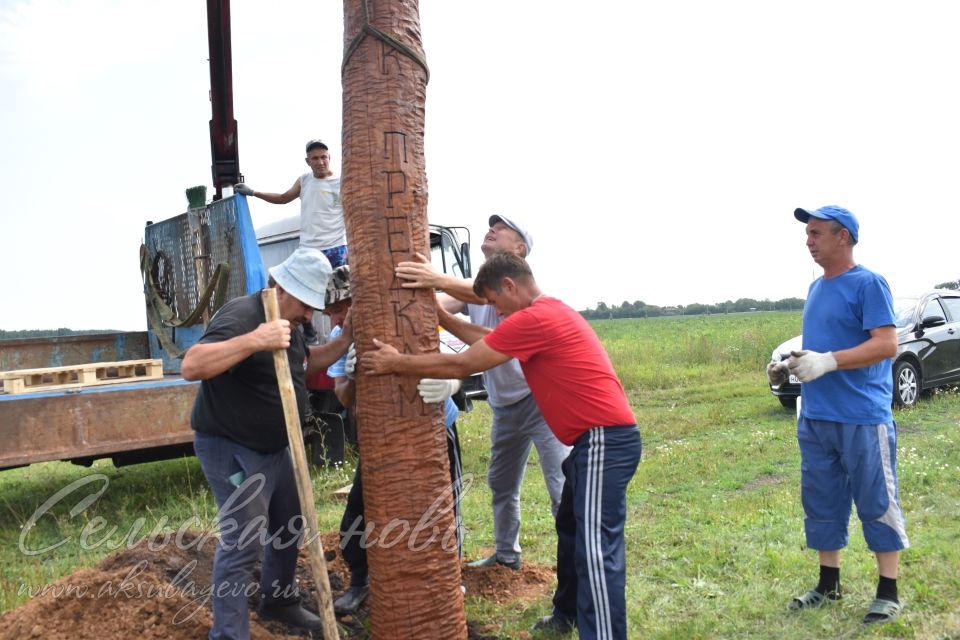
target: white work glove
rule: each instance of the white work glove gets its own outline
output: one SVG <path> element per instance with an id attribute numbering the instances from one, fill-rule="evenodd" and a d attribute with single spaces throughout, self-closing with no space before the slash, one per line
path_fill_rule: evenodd
<path id="1" fill-rule="evenodd" d="M 351 343 L 347 353 L 347 358 L 344 366 L 346 377 L 351 380 L 355 379 L 355 372 L 357 361 L 357 357 L 355 343 Z"/>
<path id="2" fill-rule="evenodd" d="M 836 359 L 831 352 L 821 353 L 803 350 L 801 351 L 792 351 L 788 363 L 790 373 L 794 375 L 802 382 L 808 382 L 816 379 L 829 372 L 836 370 L 838 366 Z"/>
<path id="3" fill-rule="evenodd" d="M 766 371 L 771 386 L 778 387 L 784 383 L 789 379 L 789 374 L 788 361 L 784 361 L 774 362 L 770 362 L 767 366 Z"/>
<path id="4" fill-rule="evenodd" d="M 417 389 L 423 401 L 427 403 L 439 403 L 444 402 L 460 389 L 461 381 L 458 379 L 435 379 L 425 378 L 420 380 Z"/>
<path id="5" fill-rule="evenodd" d="M 244 183 L 239 183 L 234 186 L 234 192 L 247 196 L 253 196 L 255 191 Z"/>

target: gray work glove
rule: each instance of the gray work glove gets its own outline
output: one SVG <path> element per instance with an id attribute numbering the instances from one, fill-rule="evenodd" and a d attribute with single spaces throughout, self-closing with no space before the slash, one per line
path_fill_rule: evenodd
<path id="1" fill-rule="evenodd" d="M 351 343 L 348 350 L 345 365 L 345 373 L 347 378 L 351 380 L 355 379 L 355 372 L 357 361 L 357 355 L 355 345 L 355 343 Z"/>
<path id="2" fill-rule="evenodd" d="M 836 359 L 831 352 L 821 353 L 804 350 L 791 352 L 791 356 L 788 360 L 789 371 L 802 382 L 808 382 L 816 379 L 829 372 L 836 370 L 838 366 Z"/>
<path id="3" fill-rule="evenodd" d="M 771 386 L 778 387 L 789 380 L 789 374 L 788 361 L 784 360 L 777 362 L 770 362 L 767 366 L 766 371 Z"/>
<path id="4" fill-rule="evenodd" d="M 253 196 L 255 191 L 244 183 L 239 183 L 234 186 L 234 192 L 240 194 L 247 196 Z"/>
<path id="5" fill-rule="evenodd" d="M 435 379 L 425 378 L 420 380 L 417 388 L 422 400 L 426 403 L 443 403 L 459 390 L 461 383 L 460 379 Z"/>

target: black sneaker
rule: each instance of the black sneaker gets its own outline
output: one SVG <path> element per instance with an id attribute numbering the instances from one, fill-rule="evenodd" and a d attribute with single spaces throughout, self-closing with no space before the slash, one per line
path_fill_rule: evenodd
<path id="1" fill-rule="evenodd" d="M 299 603 L 288 605 L 267 605 L 261 604 L 258 612 L 260 617 L 268 620 L 277 621 L 292 627 L 314 631 L 319 631 L 321 627 L 321 621 L 318 615 L 304 609 Z"/>
<path id="2" fill-rule="evenodd" d="M 355 613 L 367 597 L 369 593 L 369 586 L 352 586 L 338 598 L 333 602 L 334 610 L 337 615 L 347 615 Z"/>
<path id="3" fill-rule="evenodd" d="M 497 565 L 501 565 L 514 570 L 519 570 L 522 565 L 522 561 L 519 557 L 516 560 L 507 562 L 499 559 L 496 554 L 494 554 L 484 559 L 468 563 L 467 567 L 478 568 L 491 567 Z"/>
<path id="4" fill-rule="evenodd" d="M 531 631 L 549 631 L 561 634 L 567 634 L 572 632 L 575 628 L 575 622 L 564 617 L 552 614 L 542 618 L 531 627 Z"/>

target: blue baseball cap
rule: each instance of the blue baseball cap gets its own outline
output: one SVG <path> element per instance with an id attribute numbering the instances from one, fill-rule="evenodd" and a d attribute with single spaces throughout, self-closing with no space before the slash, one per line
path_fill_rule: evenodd
<path id="1" fill-rule="evenodd" d="M 809 211 L 798 207 L 794 212 L 795 218 L 803 223 L 807 223 L 810 217 L 826 220 L 835 220 L 848 230 L 855 245 L 858 241 L 858 235 L 859 225 L 857 219 L 852 212 L 844 208 L 834 205 L 828 205 L 812 211 Z"/>

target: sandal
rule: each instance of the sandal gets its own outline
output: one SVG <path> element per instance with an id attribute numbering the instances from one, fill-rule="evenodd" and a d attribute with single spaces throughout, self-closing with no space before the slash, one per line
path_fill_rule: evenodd
<path id="1" fill-rule="evenodd" d="M 903 607 L 900 603 L 877 598 L 872 601 L 867 613 L 862 622 L 866 624 L 893 622 Z"/>
<path id="2" fill-rule="evenodd" d="M 813 608 L 817 608 L 823 606 L 827 601 L 834 600 L 838 600 L 842 597 L 840 593 L 836 591 L 831 591 L 823 594 L 815 590 L 811 590 L 802 595 L 793 598 L 789 604 L 789 610 L 795 610 Z"/>

